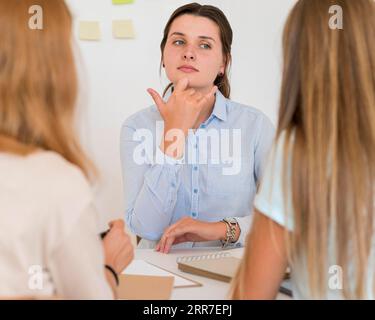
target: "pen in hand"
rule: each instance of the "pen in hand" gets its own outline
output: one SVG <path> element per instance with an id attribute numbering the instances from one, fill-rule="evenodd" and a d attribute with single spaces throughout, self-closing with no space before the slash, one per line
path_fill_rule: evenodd
<path id="1" fill-rule="evenodd" d="M 101 239 L 103 240 L 110 230 L 110 229 L 107 230 L 101 233 L 100 234 Z"/>

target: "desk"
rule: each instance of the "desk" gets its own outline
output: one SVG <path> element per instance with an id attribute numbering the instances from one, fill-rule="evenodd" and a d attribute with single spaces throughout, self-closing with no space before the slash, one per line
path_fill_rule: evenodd
<path id="1" fill-rule="evenodd" d="M 204 285 L 200 287 L 184 288 L 177 288 L 173 289 L 171 299 L 174 300 L 222 300 L 227 299 L 227 295 L 229 290 L 229 283 L 227 283 L 183 272 L 178 269 L 176 261 L 177 258 L 183 256 L 207 254 L 217 252 L 222 252 L 223 250 L 219 248 L 195 248 L 191 249 L 172 249 L 169 254 L 164 254 L 154 251 L 154 249 L 135 249 L 135 259 L 141 259 L 163 268 L 172 272 L 196 281 Z M 243 254 L 243 248 L 236 249 L 228 250 L 233 256 L 241 258 Z M 290 297 L 279 292 L 277 299 L 283 300 L 290 299 Z"/>

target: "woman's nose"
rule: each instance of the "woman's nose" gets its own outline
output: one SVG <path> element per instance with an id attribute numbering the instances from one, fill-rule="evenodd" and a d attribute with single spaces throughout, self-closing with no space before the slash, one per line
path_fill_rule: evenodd
<path id="1" fill-rule="evenodd" d="M 187 50 L 183 53 L 183 56 L 184 60 L 193 61 L 196 59 L 195 52 L 194 54 L 193 50 L 189 49 Z"/>

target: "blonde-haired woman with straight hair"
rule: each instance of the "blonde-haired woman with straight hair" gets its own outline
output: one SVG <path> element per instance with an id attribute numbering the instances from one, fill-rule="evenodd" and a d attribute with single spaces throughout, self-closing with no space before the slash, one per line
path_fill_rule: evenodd
<path id="1" fill-rule="evenodd" d="M 374 209 L 375 179 L 375 6 L 374 0 L 300 0 L 295 5 L 286 23 L 283 40 L 284 68 L 277 138 L 271 157 L 255 201 L 255 216 L 252 231 L 248 237 L 244 259 L 232 284 L 231 296 L 235 299 L 267 299 L 275 297 L 288 265 L 291 269 L 293 294 L 295 298 L 308 299 L 374 299 L 375 245 Z M 330 18 L 329 9 L 333 4 L 341 6 L 343 14 L 343 29 L 330 29 L 328 23 Z"/>
<path id="2" fill-rule="evenodd" d="M 71 31 L 72 19 L 64 0 L 38 0 L 37 4 L 43 8 L 43 30 L 32 30 L 27 26 L 30 18 L 29 8 L 35 4 L 35 0 L 0 1 L 0 194 L 0 297 L 39 297 L 56 296 L 69 299 L 112 299 L 116 292 L 116 277 L 132 259 L 133 252 L 130 240 L 124 231 L 124 223 L 121 219 L 111 223 L 111 228 L 101 243 L 96 212 L 92 205 L 93 200 L 88 180 L 89 176 L 94 177 L 94 167 L 82 150 L 76 137 L 73 123 L 77 92 L 77 79 L 73 56 Z"/>

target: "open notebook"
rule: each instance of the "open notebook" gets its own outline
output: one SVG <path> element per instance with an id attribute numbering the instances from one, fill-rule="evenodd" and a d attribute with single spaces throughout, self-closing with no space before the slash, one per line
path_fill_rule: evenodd
<path id="1" fill-rule="evenodd" d="M 233 256 L 228 252 L 219 252 L 210 254 L 195 256 L 186 256 L 177 258 L 178 267 L 181 271 L 206 277 L 226 282 L 230 282 L 235 275 L 242 259 Z M 289 274 L 287 273 L 280 289 L 281 292 L 287 294 L 291 296 L 292 294 L 290 286 Z"/>

